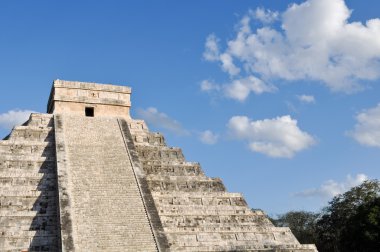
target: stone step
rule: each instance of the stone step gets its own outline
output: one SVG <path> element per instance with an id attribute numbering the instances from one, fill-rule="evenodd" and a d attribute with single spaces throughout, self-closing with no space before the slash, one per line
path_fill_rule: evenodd
<path id="1" fill-rule="evenodd" d="M 36 174 L 42 174 L 46 175 L 51 174 L 56 174 L 56 161 L 52 158 L 46 159 L 42 157 L 41 159 L 31 160 L 0 160 L 0 176 L 3 177 L 11 176 L 26 177 L 33 177 L 42 176 Z"/>
<path id="2" fill-rule="evenodd" d="M 197 175 L 193 176 L 183 175 L 175 175 L 155 174 L 149 174 L 151 175 L 147 175 L 146 178 L 149 181 L 171 181 L 180 183 L 183 182 L 192 182 L 205 181 L 209 181 L 211 182 L 217 180 L 221 180 L 218 178 L 211 178 L 204 175 Z"/>
<path id="3" fill-rule="evenodd" d="M 146 161 L 144 162 L 143 163 L 143 168 L 145 172 L 148 176 L 152 175 L 173 176 L 200 176 L 205 177 L 203 171 L 198 163 L 194 163 L 172 164 L 148 164 L 152 162 Z"/>
<path id="4" fill-rule="evenodd" d="M 166 160 L 178 162 L 184 162 L 185 160 L 184 156 L 181 149 L 180 148 L 172 147 L 167 147 L 163 146 L 158 147 L 154 146 L 136 146 L 140 160 L 144 161 L 145 160 Z"/>
<path id="5" fill-rule="evenodd" d="M 134 119 L 129 119 L 131 120 L 127 120 L 127 123 L 130 131 L 133 136 L 135 133 L 145 133 L 145 134 L 149 133 L 149 130 L 144 120 Z"/>
<path id="6" fill-rule="evenodd" d="M 1 155 L 0 158 L 0 168 L 6 168 L 19 167 L 21 168 L 26 167 L 37 166 L 39 167 L 44 164 L 47 163 L 51 164 L 52 162 L 55 166 L 56 159 L 55 156 L 46 157 L 32 156 L 17 156 L 13 157 L 12 155 Z"/>
<path id="7" fill-rule="evenodd" d="M 59 251 L 57 246 L 59 238 L 55 235 L 47 236 L 39 236 L 38 235 L 31 237 L 0 237 L 0 251 L 5 252 L 27 252 L 48 251 Z"/>
<path id="8" fill-rule="evenodd" d="M 6 172 L 0 170 L 0 179 L 3 178 L 8 178 L 27 179 L 56 179 L 56 174 L 51 171 L 51 172 L 42 173 L 42 172 L 32 172 L 30 170 L 24 171 L 20 171 L 20 169 L 7 169 L 12 171 Z"/>
<path id="9" fill-rule="evenodd" d="M 0 216 L 0 222 L 1 224 L 0 233 L 8 231 L 15 232 L 33 230 L 50 230 L 50 232 L 57 231 L 58 219 L 57 214 L 38 214 L 34 213 L 29 216 Z M 17 225 L 14 224 L 17 223 Z"/>
<path id="10" fill-rule="evenodd" d="M 241 193 L 222 191 L 224 192 L 183 192 L 175 191 L 171 192 L 163 191 L 160 191 L 156 192 L 152 192 L 153 197 L 166 197 L 187 198 L 200 198 L 200 197 L 204 198 L 208 198 L 212 199 L 218 197 L 222 198 L 235 197 L 243 197 Z"/>
<path id="11" fill-rule="evenodd" d="M 4 235 L 0 235 L 0 237 L 7 237 L 16 236 L 21 237 L 26 234 L 27 238 L 28 236 L 28 232 L 41 233 L 42 231 L 44 234 L 53 235 L 57 235 L 58 233 L 57 222 L 52 222 L 49 226 L 46 221 L 40 222 L 35 221 L 37 220 L 33 220 L 30 225 L 18 225 L 18 223 L 9 223 L 13 225 L 8 225 L 6 230 L 1 232 Z M 31 233 L 32 237 L 33 236 L 35 234 Z"/>
<path id="12" fill-rule="evenodd" d="M 223 243 L 228 243 L 236 245 L 249 245 L 258 244 L 270 246 L 286 245 L 290 245 L 299 244 L 295 237 L 294 237 L 290 231 L 285 232 L 275 231 L 262 231 L 258 230 L 255 232 L 249 232 L 239 233 L 229 232 L 225 232 L 189 233 L 167 233 L 169 243 L 176 243 L 186 247 L 189 246 L 191 247 L 200 245 L 206 243 L 209 245 L 215 245 Z"/>
<path id="13" fill-rule="evenodd" d="M 10 195 L 5 192 L 7 191 L 11 191 L 15 190 L 24 191 L 56 191 L 57 189 L 57 184 L 55 179 L 41 179 L 43 180 L 37 179 L 15 178 L 5 178 L 7 179 L 0 178 L 0 184 L 2 189 L 0 192 L 0 196 L 5 196 Z"/>
<path id="14" fill-rule="evenodd" d="M 24 207 L 28 209 L 32 209 L 34 207 L 41 206 L 45 207 L 53 205 L 57 204 L 56 203 L 56 197 L 26 197 L 14 196 L 16 197 L 8 196 L 1 196 L 0 199 L 0 208 L 5 207 L 13 206 L 14 207 Z"/>
<path id="15" fill-rule="evenodd" d="M 54 176 L 43 175 L 40 177 L 0 177 L 0 186 L 6 190 L 8 187 L 29 186 L 35 186 L 39 190 L 55 190 L 56 188 L 56 177 Z"/>
<path id="16" fill-rule="evenodd" d="M 1 141 L 0 143 L 0 147 L 6 149 L 4 150 L 9 150 L 26 149 L 30 151 L 31 151 L 31 147 L 33 147 L 33 149 L 40 148 L 44 148 L 48 147 L 55 148 L 55 143 L 53 142 L 34 142 L 30 141 L 20 142 L 14 142 L 6 140 L 7 141 Z"/>
<path id="17" fill-rule="evenodd" d="M 210 193 L 199 192 L 193 193 L 195 192 L 175 192 L 171 193 L 167 192 L 166 193 L 160 192 L 154 192 L 153 195 L 157 205 L 186 205 L 184 206 L 202 205 L 207 206 L 220 205 L 243 206 L 247 206 L 247 204 L 243 197 L 240 193 L 218 192 L 208 192 Z"/>
<path id="18" fill-rule="evenodd" d="M 5 141 L 0 141 L 0 155 L 5 157 L 2 158 L 10 157 L 7 159 L 11 160 L 15 158 L 17 159 L 21 156 L 29 156 L 29 158 L 36 157 L 48 157 L 55 156 L 55 144 L 50 142 L 37 142 L 33 143 L 29 142 L 21 143 L 16 143 Z"/>
<path id="19" fill-rule="evenodd" d="M 208 178 L 204 179 L 200 178 L 192 179 L 188 178 L 184 179 L 173 180 L 163 179 L 147 180 L 148 186 L 152 192 L 161 191 L 170 191 L 193 192 L 213 192 L 217 191 L 218 192 L 222 192 L 226 190 L 222 182 L 219 178 Z"/>
<path id="20" fill-rule="evenodd" d="M 44 216 L 48 217 L 56 214 L 56 210 L 54 206 L 46 211 L 40 213 L 34 210 L 29 210 L 11 211 L 9 210 L 12 210 L 13 206 L 8 207 L 10 208 L 0 208 L 0 216 L 3 217 L 10 217 L 27 216 L 31 217 L 40 216 L 44 217 Z M 17 205 L 16 208 L 18 207 Z"/>
<path id="21" fill-rule="evenodd" d="M 172 251 L 200 252 L 211 252 L 209 251 L 218 252 L 232 251 L 237 252 L 272 252 L 276 251 L 281 252 L 313 252 L 317 251 L 315 245 L 302 245 L 298 244 L 292 245 L 265 245 L 257 243 L 241 241 L 239 242 L 237 241 L 232 243 L 230 242 L 199 242 L 193 246 L 189 246 L 177 244 L 173 244 L 171 247 Z"/>
<path id="22" fill-rule="evenodd" d="M 57 192 L 55 191 L 42 190 L 42 191 L 37 189 L 37 186 L 17 186 L 17 188 L 13 187 L 10 187 L 5 190 L 1 190 L 0 193 L 0 198 L 1 196 L 12 197 L 46 197 L 44 196 L 52 197 L 57 195 Z"/>
<path id="23" fill-rule="evenodd" d="M 163 229 L 167 232 L 179 232 L 188 233 L 195 232 L 199 233 L 208 232 L 252 232 L 256 231 L 257 227 L 272 227 L 273 225 L 268 223 L 262 224 L 260 219 L 257 223 L 237 223 L 239 224 L 233 223 L 207 223 L 207 224 L 196 227 L 192 226 L 188 227 L 189 226 L 167 226 Z M 265 220 L 262 221 L 266 222 Z"/>
<path id="24" fill-rule="evenodd" d="M 145 133 L 145 132 L 142 134 L 135 134 L 133 137 L 134 142 L 138 145 L 142 145 L 159 146 L 166 146 L 165 140 L 163 135 L 160 133 L 155 133 L 149 132 Z"/>
<path id="25" fill-rule="evenodd" d="M 207 205 L 209 206 L 201 205 L 192 205 L 190 208 L 189 205 L 157 205 L 157 209 L 160 215 L 191 215 L 195 213 L 202 215 L 221 215 L 248 214 L 252 214 L 252 210 L 245 206 L 218 205 Z"/>
<path id="26" fill-rule="evenodd" d="M 0 165 L 0 170 L 1 176 L 6 177 L 16 177 L 14 176 L 23 177 L 30 177 L 51 176 L 56 176 L 56 172 L 55 163 L 52 163 L 52 166 L 45 164 L 41 166 L 36 166 L 39 164 L 35 164 L 35 166 L 26 167 L 28 166 L 18 167 L 7 168 L 5 167 Z"/>
<path id="27" fill-rule="evenodd" d="M 53 117 L 55 117 L 51 114 L 48 114 L 32 113 L 29 118 L 29 119 L 24 125 L 30 126 L 43 127 L 53 127 L 54 125 L 54 121 Z"/>
<path id="28" fill-rule="evenodd" d="M 229 230 L 219 231 L 204 231 L 189 229 L 185 231 L 168 229 L 164 229 L 167 234 L 178 235 L 197 235 L 199 240 L 203 240 L 198 236 L 202 236 L 202 237 L 210 235 L 213 237 L 211 240 L 215 240 L 219 239 L 223 235 L 227 235 L 236 234 L 235 237 L 231 237 L 234 239 L 241 240 L 250 240 L 255 239 L 256 235 L 260 235 L 264 234 L 267 235 L 271 235 L 271 239 L 279 240 L 286 236 L 288 237 L 289 235 L 294 238 L 289 228 L 287 227 L 277 227 L 273 226 L 253 226 L 250 230 L 244 231 Z M 226 238 L 221 238 L 224 239 Z"/>
<path id="29" fill-rule="evenodd" d="M 140 163 L 143 164 L 150 166 L 150 165 L 165 166 L 173 166 L 180 165 L 178 166 L 185 165 L 199 165 L 199 163 L 195 162 L 189 162 L 185 160 L 164 159 L 153 159 L 155 160 L 143 159 L 139 158 Z"/>
<path id="30" fill-rule="evenodd" d="M 57 209 L 57 205 L 55 202 L 51 202 L 50 204 L 46 202 L 36 201 L 38 202 L 34 202 L 31 206 L 29 205 L 1 205 L 0 208 L 0 215 L 4 215 L 3 213 L 9 214 L 12 213 L 29 212 L 33 212 L 41 214 L 56 214 Z"/>
<path id="31" fill-rule="evenodd" d="M 254 213 L 234 214 L 235 215 L 230 214 L 226 215 L 216 214 L 211 215 L 211 214 L 202 215 L 202 214 L 195 213 L 191 215 L 173 215 L 175 214 L 166 215 L 160 214 L 160 218 L 162 223 L 164 227 L 199 227 L 206 226 L 210 224 L 227 224 L 231 225 L 242 224 L 247 224 L 251 223 L 255 225 L 257 224 L 268 225 L 272 225 L 272 223 L 266 218 L 260 215 L 255 215 Z"/>
<path id="32" fill-rule="evenodd" d="M 44 128 L 45 127 L 31 126 L 16 126 L 12 131 L 9 137 L 8 141 L 11 142 L 54 142 L 54 130 L 52 127 L 48 127 Z"/>

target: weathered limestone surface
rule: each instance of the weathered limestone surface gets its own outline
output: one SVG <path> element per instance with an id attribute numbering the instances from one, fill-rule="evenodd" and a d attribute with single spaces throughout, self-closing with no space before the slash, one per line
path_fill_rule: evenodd
<path id="1" fill-rule="evenodd" d="M 0 251 L 4 252 L 37 251 L 58 251 L 60 242 L 57 209 L 57 182 L 55 152 L 54 132 L 53 125 L 53 116 L 45 114 L 32 114 L 29 120 L 25 125 L 14 128 L 7 140 L 0 141 Z"/>
<path id="2" fill-rule="evenodd" d="M 123 86 L 119 86 L 111 85 L 82 82 L 59 80 L 54 80 L 48 103 L 47 110 L 48 113 L 75 114 L 85 116 L 85 107 L 90 107 L 94 108 L 96 116 L 107 116 L 130 117 L 129 112 L 131 104 L 130 100 L 131 88 Z"/>
<path id="3" fill-rule="evenodd" d="M 58 167 L 59 184 L 61 209 L 61 223 L 70 223 L 71 227 L 62 227 L 63 251 L 157 251 L 156 244 L 140 190 L 136 179 L 129 154 L 117 118 L 98 118 L 78 116 L 62 115 L 56 114 L 56 124 Z M 66 159 L 64 168 L 60 167 L 62 159 Z M 68 199 L 64 199 L 63 191 Z"/>
<path id="4" fill-rule="evenodd" d="M 166 146 L 163 135 L 156 133 L 151 133 L 143 121 L 139 120 L 129 120 L 129 126 L 139 158 L 146 176 L 146 181 L 151 192 L 171 251 L 300 251 L 308 252 L 316 251 L 315 245 L 301 245 L 292 234 L 289 228 L 274 227 L 262 211 L 252 211 L 247 205 L 241 194 L 226 192 L 224 185 L 220 179 L 205 176 L 199 164 L 186 161 L 180 149 Z"/>
<path id="5" fill-rule="evenodd" d="M 32 114 L 28 122 L 13 129 L 11 134 L 0 143 L 0 252 L 33 251 L 145 251 L 262 251 L 285 252 L 317 252 L 315 245 L 301 245 L 288 228 L 275 228 L 262 211 L 252 211 L 241 194 L 227 192 L 221 179 L 206 177 L 199 163 L 187 162 L 181 149 L 167 146 L 163 136 L 149 131 L 144 121 L 131 119 L 129 114 L 131 89 L 127 87 L 90 83 L 55 80 L 48 104 L 48 112 L 53 114 Z M 87 108 L 92 108 L 92 113 L 88 114 Z"/>

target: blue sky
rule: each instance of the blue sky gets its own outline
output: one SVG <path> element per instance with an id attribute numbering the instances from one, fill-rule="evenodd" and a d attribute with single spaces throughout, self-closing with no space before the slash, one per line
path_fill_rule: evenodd
<path id="1" fill-rule="evenodd" d="M 293 210 L 319 210 L 332 197 L 367 179 L 379 178 L 380 148 L 380 19 L 380 2 L 375 0 L 361 1 L 323 0 L 293 1 L 253 1 L 16 1 L 1 1 L 0 6 L 0 84 L 0 136 L 6 136 L 13 125 L 23 120 L 30 111 L 45 112 L 52 81 L 58 79 L 118 84 L 132 86 L 132 117 L 145 119 L 151 130 L 163 132 L 169 145 L 181 147 L 188 161 L 199 161 L 208 176 L 221 177 L 229 191 L 243 193 L 252 208 L 261 208 L 271 215 Z"/>

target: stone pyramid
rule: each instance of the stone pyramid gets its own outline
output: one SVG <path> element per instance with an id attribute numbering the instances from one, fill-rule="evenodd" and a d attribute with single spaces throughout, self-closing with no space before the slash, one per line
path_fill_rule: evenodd
<path id="1" fill-rule="evenodd" d="M 37 251 L 246 251 L 317 252 L 315 245 L 301 245 L 288 228 L 274 227 L 263 212 L 250 210 L 241 194 L 227 192 L 221 179 L 206 177 L 199 163 L 186 161 L 180 148 L 166 146 L 163 135 L 149 131 L 144 121 L 132 119 L 129 112 L 131 91 L 130 87 L 90 83 L 55 80 L 48 103 L 47 114 L 32 114 L 24 125 L 15 127 L 9 135 L 0 142 L 0 252 Z"/>

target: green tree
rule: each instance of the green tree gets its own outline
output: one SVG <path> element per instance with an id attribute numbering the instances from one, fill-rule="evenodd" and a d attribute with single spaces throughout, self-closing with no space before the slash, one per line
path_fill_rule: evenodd
<path id="1" fill-rule="evenodd" d="M 380 213 L 379 209 L 380 185 L 378 180 L 364 181 L 361 185 L 355 187 L 343 194 L 334 197 L 327 207 L 323 210 L 322 215 L 317 222 L 316 230 L 317 234 L 317 246 L 320 252 L 327 251 L 339 252 L 348 251 L 379 251 L 378 241 L 379 235 L 379 225 Z"/>
<path id="2" fill-rule="evenodd" d="M 347 250 L 355 251 L 380 251 L 380 197 L 378 197 L 373 200 L 366 202 L 359 206 L 356 213 L 348 220 L 346 228 L 342 231 L 341 251 L 349 251 Z"/>
<path id="3" fill-rule="evenodd" d="M 310 212 L 302 211 L 291 211 L 277 217 L 277 219 L 271 219 L 274 225 L 282 227 L 289 227 L 292 231 L 292 232 L 300 243 L 305 244 L 312 244 L 316 243 L 316 223 L 318 214 Z"/>

